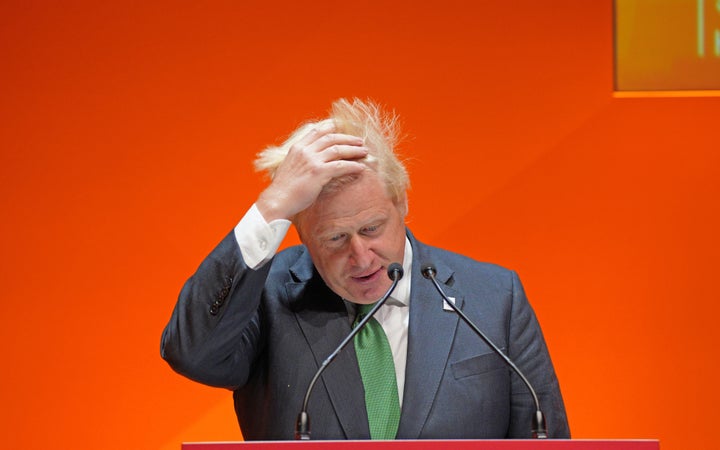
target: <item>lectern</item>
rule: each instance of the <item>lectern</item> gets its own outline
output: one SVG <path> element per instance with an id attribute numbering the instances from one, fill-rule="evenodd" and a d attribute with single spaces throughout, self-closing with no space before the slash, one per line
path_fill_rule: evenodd
<path id="1" fill-rule="evenodd" d="M 281 441 L 183 443 L 182 450 L 659 450 L 659 442 L 654 440 L 554 440 L 412 440 L 374 441 L 370 440 L 360 441 Z"/>

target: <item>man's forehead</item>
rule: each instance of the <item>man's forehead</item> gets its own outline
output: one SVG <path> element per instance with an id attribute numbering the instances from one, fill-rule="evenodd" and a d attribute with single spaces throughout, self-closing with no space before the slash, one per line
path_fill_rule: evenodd
<path id="1" fill-rule="evenodd" d="M 366 170 L 356 179 L 339 187 L 336 191 L 327 192 L 320 195 L 310 207 L 299 214 L 297 225 L 302 228 L 301 233 L 307 237 L 311 234 L 325 233 L 341 229 L 353 231 L 364 226 L 370 225 L 374 222 L 383 221 L 396 212 L 397 208 L 380 177 L 371 171 Z"/>

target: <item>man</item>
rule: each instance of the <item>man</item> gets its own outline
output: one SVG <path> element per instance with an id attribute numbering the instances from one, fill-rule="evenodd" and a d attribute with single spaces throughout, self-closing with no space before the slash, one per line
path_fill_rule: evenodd
<path id="1" fill-rule="evenodd" d="M 379 371 L 364 369 L 360 345 L 348 346 L 324 372 L 308 403 L 313 439 L 452 439 L 529 438 L 535 407 L 525 385 L 455 313 L 443 307 L 443 298 L 420 272 L 422 263 L 433 263 L 444 290 L 477 326 L 516 363 L 537 390 L 551 439 L 570 437 L 559 385 L 538 323 L 515 272 L 422 244 L 406 228 L 408 174 L 394 153 L 396 134 L 394 117 L 385 115 L 372 103 L 341 100 L 335 102 L 329 119 L 300 127 L 283 145 L 264 150 L 256 162 L 256 168 L 268 171 L 273 180 L 231 233 L 208 256 L 185 285 L 162 337 L 162 355 L 176 371 L 196 381 L 233 390 L 237 416 L 246 440 L 292 439 L 306 388 L 322 362 L 350 332 L 362 306 L 375 303 L 392 284 L 386 272 L 392 262 L 402 263 L 404 275 L 391 297 L 375 316 L 384 331 L 382 339 L 391 350 L 392 394 L 375 394 L 365 376 Z M 377 419 L 370 405 L 388 396 L 399 410 L 396 417 Z M 303 244 L 275 253 L 291 223 L 296 227 Z M 388 424 L 389 434 L 376 434 L 376 423 Z"/>

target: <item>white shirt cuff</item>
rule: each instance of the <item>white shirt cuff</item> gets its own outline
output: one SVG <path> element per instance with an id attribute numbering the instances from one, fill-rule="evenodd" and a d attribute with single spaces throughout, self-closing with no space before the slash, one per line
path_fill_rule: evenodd
<path id="1" fill-rule="evenodd" d="M 237 225 L 234 230 L 235 237 L 239 245 L 243 259 L 247 266 L 252 269 L 258 269 L 268 262 L 275 254 L 290 227 L 291 223 L 289 220 L 280 219 L 267 223 L 265 219 L 257 208 L 254 203 Z"/>

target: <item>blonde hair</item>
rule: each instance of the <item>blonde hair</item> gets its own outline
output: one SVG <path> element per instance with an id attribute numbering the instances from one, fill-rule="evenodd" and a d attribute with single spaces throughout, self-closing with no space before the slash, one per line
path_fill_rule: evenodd
<path id="1" fill-rule="evenodd" d="M 391 199 L 406 213 L 406 192 L 409 187 L 409 177 L 406 169 L 394 151 L 399 139 L 399 128 L 396 114 L 383 111 L 378 105 L 370 101 L 365 102 L 356 98 L 351 101 L 340 99 L 333 102 L 328 119 L 334 122 L 338 133 L 351 135 L 363 138 L 369 150 L 368 156 L 359 161 L 378 174 L 384 183 Z M 307 122 L 293 132 L 287 140 L 278 146 L 271 146 L 258 153 L 254 166 L 257 171 L 265 171 L 272 179 L 277 169 L 284 160 L 291 146 L 308 133 L 310 129 L 324 120 Z M 330 192 L 357 179 L 359 175 L 350 175 L 333 179 L 323 187 L 323 192 Z"/>

